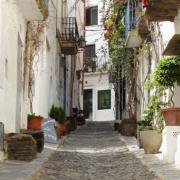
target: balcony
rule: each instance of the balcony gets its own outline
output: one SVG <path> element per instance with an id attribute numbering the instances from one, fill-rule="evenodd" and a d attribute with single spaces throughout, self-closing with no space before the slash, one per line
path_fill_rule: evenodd
<path id="1" fill-rule="evenodd" d="M 105 61 L 100 61 L 100 60 L 98 61 L 97 57 L 88 57 L 90 58 L 86 58 L 85 66 L 86 64 L 85 72 L 88 73 L 103 72 L 109 71 L 108 70 L 108 65 L 107 61 L 103 60 Z"/>
<path id="2" fill-rule="evenodd" d="M 48 6 L 49 0 L 16 0 L 16 2 L 22 14 L 23 14 L 27 21 L 40 20 L 45 20 L 48 16 Z"/>
<path id="3" fill-rule="evenodd" d="M 142 39 L 143 40 L 147 39 L 147 38 L 150 34 L 150 32 L 148 28 L 148 22 L 146 18 L 144 17 L 146 16 L 141 16 L 138 21 L 137 24 L 138 33 Z"/>
<path id="4" fill-rule="evenodd" d="M 128 27 L 129 25 L 129 31 L 127 27 L 126 32 L 126 39 L 125 46 L 128 48 L 133 48 L 138 47 L 140 46 L 142 42 L 142 38 L 140 36 L 138 32 L 138 30 L 135 24 L 136 24 L 134 20 L 133 22 L 129 23 L 131 24 L 126 26 Z"/>
<path id="5" fill-rule="evenodd" d="M 125 13 L 125 33 L 126 41 L 125 43 L 126 47 L 131 48 L 139 47 L 141 45 L 142 41 L 142 40 L 139 34 L 138 30 L 137 25 L 139 21 L 139 19 L 141 15 L 140 13 L 141 13 L 140 3 L 137 2 L 137 0 L 128 0 L 127 3 Z"/>
<path id="6" fill-rule="evenodd" d="M 59 42 L 61 46 L 61 50 L 63 54 L 68 55 L 73 55 L 77 54 L 78 50 L 78 46 L 79 36 L 78 28 L 77 24 L 76 19 L 75 17 L 66 17 L 61 19 L 61 26 L 57 33 L 58 33 L 58 36 Z"/>
<path id="7" fill-rule="evenodd" d="M 169 30 L 170 32 L 169 31 L 169 36 L 167 41 L 167 45 L 164 50 L 163 55 L 174 56 L 179 56 L 180 54 L 180 20 L 179 22 L 180 16 L 180 9 L 178 15 L 174 20 L 174 23 L 170 24 L 172 25 L 168 25 Z"/>
<path id="8" fill-rule="evenodd" d="M 180 1 L 178 0 L 148 0 L 147 3 L 147 7 L 145 7 L 145 15 L 148 19 L 150 21 L 174 21 L 174 17 L 177 15 L 178 11 L 179 8 L 180 10 Z"/>

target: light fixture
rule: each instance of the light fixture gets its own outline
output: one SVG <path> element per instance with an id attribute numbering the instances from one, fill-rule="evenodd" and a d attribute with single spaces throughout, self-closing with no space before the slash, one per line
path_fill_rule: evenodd
<path id="1" fill-rule="evenodd" d="M 86 44 L 85 38 L 82 36 L 80 36 L 78 41 L 79 43 L 79 48 L 85 48 Z"/>
<path id="2" fill-rule="evenodd" d="M 152 42 L 152 38 L 150 34 L 149 34 L 145 40 L 145 44 L 151 44 Z"/>

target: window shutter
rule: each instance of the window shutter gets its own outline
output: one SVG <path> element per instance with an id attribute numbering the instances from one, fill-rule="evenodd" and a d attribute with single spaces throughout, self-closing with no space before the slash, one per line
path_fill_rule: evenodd
<path id="1" fill-rule="evenodd" d="M 95 57 L 96 56 L 95 49 L 95 45 L 89 45 L 87 46 L 86 47 L 86 55 L 87 59 L 89 57 Z"/>
<path id="2" fill-rule="evenodd" d="M 91 10 L 91 25 L 97 25 L 98 23 L 98 7 L 96 6 L 97 7 L 92 7 Z"/>
<path id="3" fill-rule="evenodd" d="M 86 11 L 86 24 L 87 26 L 90 25 L 90 8 L 87 8 Z"/>

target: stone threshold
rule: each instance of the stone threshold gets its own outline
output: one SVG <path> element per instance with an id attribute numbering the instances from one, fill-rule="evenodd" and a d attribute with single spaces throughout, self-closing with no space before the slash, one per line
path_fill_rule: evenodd
<path id="1" fill-rule="evenodd" d="M 154 171 L 159 178 L 163 180 L 179 180 L 180 178 L 180 167 L 179 167 L 174 164 L 166 163 L 168 162 L 163 161 L 162 154 L 163 153 L 153 154 L 145 154 L 143 149 L 139 149 L 138 143 L 136 138 L 134 137 L 127 137 L 120 135 L 120 139 L 125 143 L 130 152 L 131 152 L 145 165 L 152 171 Z"/>

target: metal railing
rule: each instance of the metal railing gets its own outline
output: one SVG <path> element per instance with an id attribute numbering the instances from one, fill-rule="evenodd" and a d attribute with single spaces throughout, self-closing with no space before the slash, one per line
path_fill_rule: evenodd
<path id="1" fill-rule="evenodd" d="M 85 62 L 86 66 L 86 72 L 90 73 L 91 72 L 100 72 L 107 71 L 108 69 L 108 65 L 107 61 L 103 60 L 98 60 L 97 57 L 89 57 L 88 58 L 87 57 Z"/>
<path id="2" fill-rule="evenodd" d="M 136 0 L 128 0 L 125 11 L 125 34 L 127 38 L 127 36 L 129 31 L 132 31 L 130 30 L 135 29 L 140 17 L 140 15 L 142 12 L 142 4 L 141 4 Z"/>
<path id="3" fill-rule="evenodd" d="M 69 42 L 78 43 L 79 37 L 78 27 L 77 25 L 76 18 L 74 17 L 64 17 L 66 18 L 62 18 L 61 21 L 61 29 L 60 33 L 61 41 L 64 42 Z"/>
<path id="4" fill-rule="evenodd" d="M 44 0 L 46 6 L 48 9 L 49 0 Z"/>

